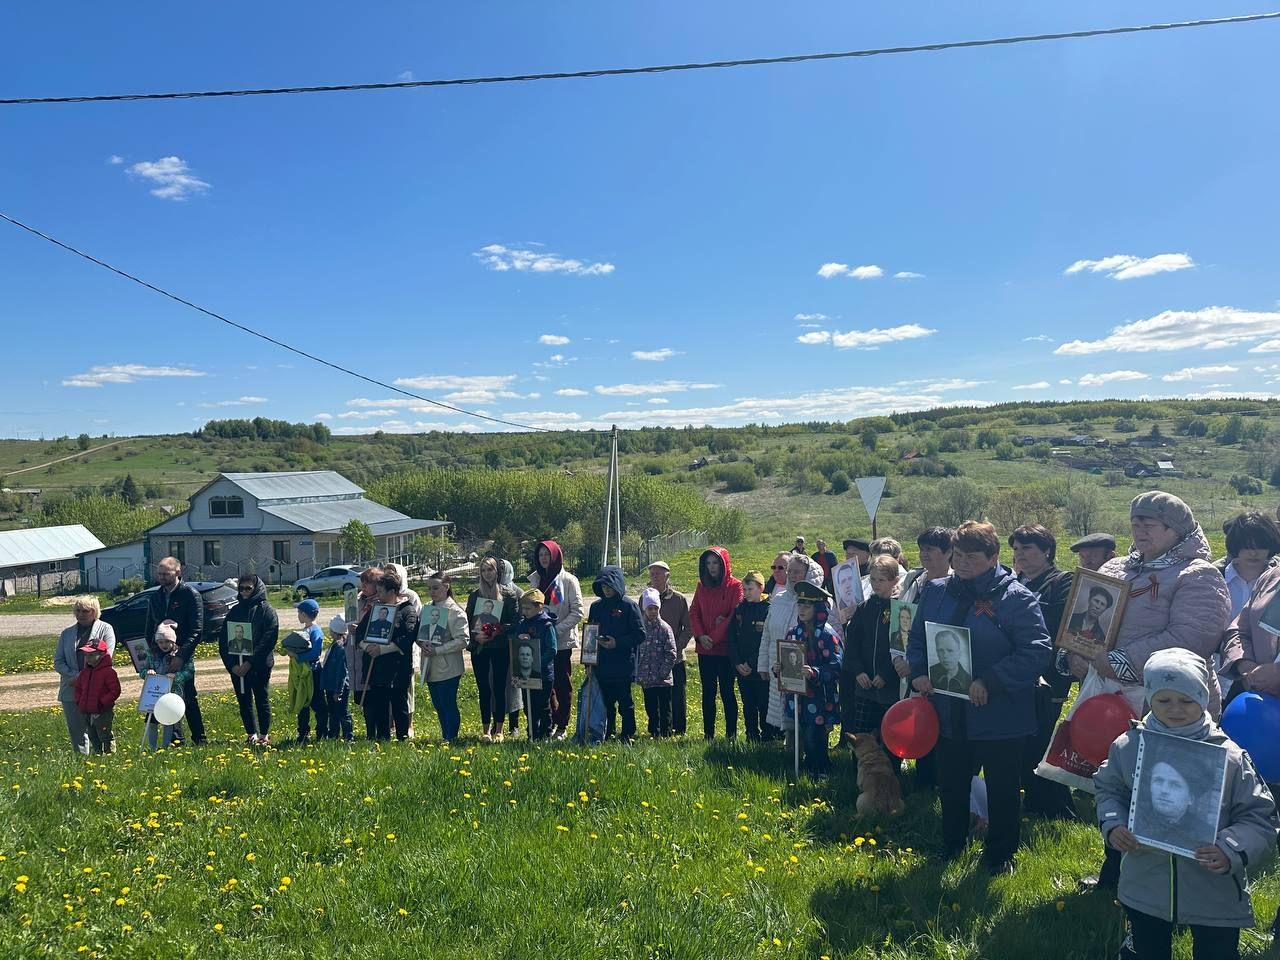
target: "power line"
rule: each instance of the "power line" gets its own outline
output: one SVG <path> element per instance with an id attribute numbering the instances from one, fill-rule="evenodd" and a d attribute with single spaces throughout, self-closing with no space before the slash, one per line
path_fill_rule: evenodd
<path id="1" fill-rule="evenodd" d="M 181 297 L 80 250 L 0 211 L 0 219 L 9 223 L 64 250 L 165 297 L 243 332 L 307 359 L 371 384 L 419 401 L 463 415 L 495 423 L 538 432 L 556 432 L 548 428 L 539 427 L 491 416 L 420 395 L 337 364 L 270 336 Z"/>
<path id="2" fill-rule="evenodd" d="M 481 85 L 552 80 L 584 79 L 835 60 L 1075 39 L 1172 30 L 1280 19 L 1280 11 L 1220 18 L 1063 32 L 822 53 L 563 72 L 387 82 L 243 89 L 0 99 L 0 106 L 192 99 L 364 91 Z"/>

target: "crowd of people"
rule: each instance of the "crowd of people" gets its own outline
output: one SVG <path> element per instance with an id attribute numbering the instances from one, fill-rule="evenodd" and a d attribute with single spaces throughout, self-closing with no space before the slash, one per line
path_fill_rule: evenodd
<path id="1" fill-rule="evenodd" d="M 1127 584 L 1127 603 L 1111 644 L 1092 659 L 1054 647 L 1073 588 L 1073 574 L 1056 566 L 1057 541 L 1047 528 L 1031 521 L 1008 534 L 1013 565 L 1000 564 L 1001 538 L 989 523 L 975 521 L 918 534 L 919 566 L 908 568 L 897 540 L 845 539 L 845 561 L 856 566 L 862 601 L 843 607 L 832 595 L 840 562 L 821 539 L 810 555 L 801 536 L 769 568 L 734 577 L 728 550 L 714 546 L 701 554 L 692 601 L 671 587 L 668 564 L 653 562 L 638 600 L 630 598 L 622 569 L 606 565 L 592 583 L 589 606 L 556 541 L 540 540 L 528 562 L 528 589 L 517 588 L 511 560 L 489 555 L 479 564 L 479 581 L 460 605 L 448 576 L 429 577 L 425 604 L 396 564 L 363 570 L 354 622 L 333 618 L 326 648 L 313 599 L 297 604 L 298 628 L 290 632 L 288 701 L 300 741 L 315 738 L 354 738 L 350 705 L 358 705 L 371 741 L 412 736 L 416 676 L 427 690 L 445 741 L 460 735 L 458 692 L 467 652 L 477 687 L 483 740 L 498 741 L 515 732 L 522 712 L 534 740 L 570 736 L 577 650 L 586 629 L 595 636 L 590 666 L 578 665 L 604 706 L 605 736 L 629 743 L 637 734 L 634 686 L 639 683 L 650 736 L 686 736 L 686 651 L 691 643 L 697 658 L 703 738 L 737 736 L 799 748 L 807 774 L 818 781 L 830 775 L 832 734 L 877 734 L 888 710 L 908 696 L 929 698 L 941 730 L 935 748 L 915 762 L 911 788 L 938 791 L 944 854 L 957 856 L 971 841 L 971 790 L 979 772 L 986 790 L 984 864 L 993 874 L 1012 870 L 1024 817 L 1075 818 L 1078 809 L 1069 787 L 1036 774 L 1075 683 L 1094 674 L 1133 696 L 1151 712 L 1134 728 L 1230 744 L 1217 725 L 1224 701 L 1247 690 L 1280 696 L 1280 639 L 1262 618 L 1280 590 L 1280 526 L 1264 513 L 1246 513 L 1225 524 L 1227 555 L 1216 562 L 1190 507 L 1173 495 L 1153 490 L 1132 500 L 1129 552 L 1117 556 L 1115 536 L 1097 532 L 1070 544 L 1080 567 Z M 1237 747 L 1232 755 L 1217 839 L 1188 860 L 1143 847 L 1125 826 L 1133 778 L 1133 732 L 1117 739 L 1098 776 L 1098 815 L 1107 854 L 1093 886 L 1117 892 L 1128 910 L 1133 956 L 1166 956 L 1173 925 L 1190 924 L 1200 957 L 1234 956 L 1237 928 L 1251 924 L 1246 875 L 1275 844 L 1278 820 L 1271 795 Z M 116 638 L 87 598 L 59 639 L 55 661 L 71 743 L 82 752 L 111 750 L 112 685 L 105 680 Z M 204 739 L 191 658 L 202 631 L 200 599 L 173 558 L 165 558 L 148 608 L 146 673 L 167 673 L 184 700 L 193 743 Z M 252 651 L 222 649 L 249 744 L 269 744 L 272 718 L 267 690 L 282 630 L 259 577 L 246 575 L 228 621 L 250 627 Z M 802 646 L 803 693 L 782 693 L 779 640 Z M 1105 594 L 1068 622 L 1073 632 L 1089 634 L 1108 613 Z M 1225 892 L 1237 897 L 1235 909 L 1207 913 L 1202 907 Z M 185 737 L 180 723 L 164 733 L 165 744 Z M 967 656 L 956 653 L 963 631 Z"/>

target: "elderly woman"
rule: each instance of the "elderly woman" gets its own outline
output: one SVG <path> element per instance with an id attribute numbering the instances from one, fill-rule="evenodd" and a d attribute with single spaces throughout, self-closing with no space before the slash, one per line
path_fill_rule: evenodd
<path id="1" fill-rule="evenodd" d="M 1255 586 L 1280 552 L 1280 526 L 1269 516 L 1258 511 L 1251 511 L 1231 517 L 1223 525 L 1228 555 L 1214 564 L 1222 571 L 1231 599 L 1231 617 L 1233 621 L 1250 602 Z M 1239 682 L 1243 675 L 1238 664 L 1239 649 L 1228 649 L 1234 635 L 1229 630 L 1218 653 L 1216 668 L 1224 698 L 1229 690 L 1241 691 L 1245 686 Z M 1251 657 L 1247 667 L 1257 666 Z"/>
<path id="2" fill-rule="evenodd" d="M 112 625 L 100 619 L 100 604 L 95 596 L 83 596 L 76 599 L 73 609 L 76 623 L 61 632 L 54 655 L 54 667 L 60 678 L 58 698 L 66 720 L 70 741 L 73 749 L 87 756 L 91 751 L 88 729 L 75 700 L 74 683 L 83 666 L 83 655 L 78 650 L 88 641 L 105 640 L 108 655 L 114 655 L 116 640 Z"/>
<path id="3" fill-rule="evenodd" d="M 798 623 L 795 607 L 796 603 L 794 588 L 799 582 L 808 582 L 821 587 L 823 580 L 822 566 L 802 554 L 781 554 L 786 558 L 786 584 L 776 588 L 770 599 L 769 611 L 764 624 L 757 667 L 757 671 L 769 681 L 769 696 L 766 722 L 774 728 L 787 731 L 788 740 L 794 727 L 786 722 L 786 700 L 772 676 L 772 668 L 775 662 L 777 641 L 788 639 Z"/>
<path id="4" fill-rule="evenodd" d="M 987 787 L 989 816 L 983 863 L 990 874 L 1010 871 L 1020 838 L 1019 792 L 1025 739 L 1036 732 L 1035 686 L 1050 660 L 1050 644 L 1038 598 L 999 563 L 1000 542 L 993 526 L 972 520 L 961 525 L 954 534 L 951 577 L 930 583 L 922 593 L 907 652 L 915 691 L 929 696 L 939 715 L 940 735 L 936 749 L 944 851 L 951 857 L 962 853 L 969 834 L 971 777 L 982 767 Z M 970 651 L 969 689 L 959 697 L 935 692 L 926 633 L 926 623 L 964 627 L 968 634 Z"/>
<path id="5" fill-rule="evenodd" d="M 1183 647 L 1209 660 L 1218 649 L 1228 624 L 1231 606 L 1228 588 L 1220 572 L 1209 562 L 1210 547 L 1189 506 L 1175 495 L 1153 490 L 1133 499 L 1130 508 L 1133 549 L 1127 556 L 1110 559 L 1097 572 L 1130 582 L 1129 596 L 1112 650 L 1102 652 L 1092 663 L 1073 653 L 1068 658 L 1072 674 L 1082 679 L 1091 665 L 1102 677 L 1120 682 L 1127 688 L 1141 691 L 1145 662 L 1155 651 Z M 1120 855 L 1109 846 L 1099 879 L 1086 878 L 1082 885 L 1114 888 L 1119 879 Z M 1210 672 L 1208 713 L 1216 721 L 1221 711 L 1221 698 L 1216 676 Z"/>

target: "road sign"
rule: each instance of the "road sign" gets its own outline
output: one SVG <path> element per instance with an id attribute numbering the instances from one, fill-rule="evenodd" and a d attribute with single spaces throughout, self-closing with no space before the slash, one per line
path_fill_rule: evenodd
<path id="1" fill-rule="evenodd" d="M 855 483 L 870 519 L 874 522 L 876 514 L 886 483 L 886 477 L 856 478 Z"/>

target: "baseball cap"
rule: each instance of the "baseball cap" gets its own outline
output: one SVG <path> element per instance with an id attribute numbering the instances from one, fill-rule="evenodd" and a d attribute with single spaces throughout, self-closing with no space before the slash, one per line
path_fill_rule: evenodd
<path id="1" fill-rule="evenodd" d="M 308 598 L 295 605 L 297 610 L 314 618 L 318 616 L 320 608 L 318 602 L 312 598 Z"/>

